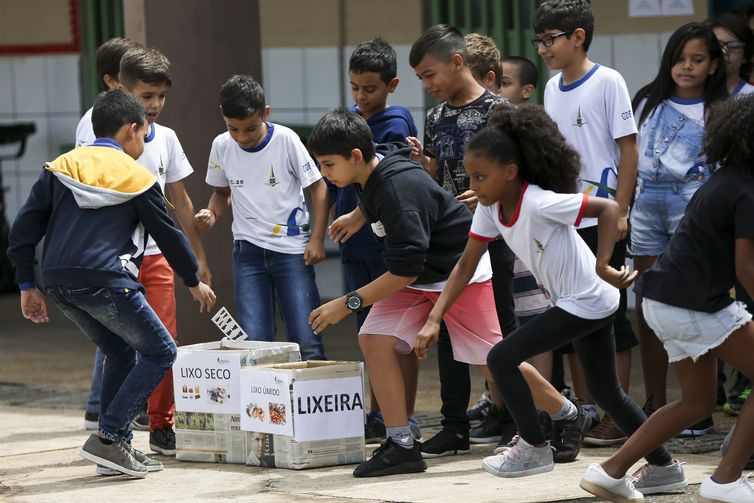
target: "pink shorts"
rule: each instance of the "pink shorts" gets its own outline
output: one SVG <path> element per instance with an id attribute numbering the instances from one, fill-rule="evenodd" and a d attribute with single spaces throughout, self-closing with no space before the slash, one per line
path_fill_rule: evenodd
<path id="1" fill-rule="evenodd" d="M 493 346 L 502 340 L 501 331 L 496 311 L 491 280 L 481 283 L 473 283 L 466 287 L 457 300 L 444 316 L 444 320 L 449 332 L 455 360 L 475 365 L 486 365 L 487 354 Z M 359 333 L 368 334 L 394 336 L 399 340 L 395 351 L 406 355 L 412 351 L 418 332 L 424 325 L 441 292 L 423 291 L 407 287 L 373 305 Z"/>

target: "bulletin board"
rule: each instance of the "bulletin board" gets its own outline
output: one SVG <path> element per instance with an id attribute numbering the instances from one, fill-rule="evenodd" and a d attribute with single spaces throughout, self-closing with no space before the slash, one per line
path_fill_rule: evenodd
<path id="1" fill-rule="evenodd" d="M 70 53 L 79 51 L 77 0 L 0 0 L 0 55 L 44 53 Z"/>

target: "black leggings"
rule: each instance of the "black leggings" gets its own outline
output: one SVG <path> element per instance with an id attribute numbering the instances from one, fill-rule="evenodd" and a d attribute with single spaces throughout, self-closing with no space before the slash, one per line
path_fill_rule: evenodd
<path id="1" fill-rule="evenodd" d="M 487 362 L 491 373 L 518 428 L 520 436 L 532 445 L 538 445 L 546 440 L 540 425 L 530 390 L 517 366 L 532 356 L 552 350 L 568 342 L 572 342 L 583 369 L 589 393 L 596 403 L 603 408 L 626 435 L 630 435 L 638 429 L 646 418 L 641 408 L 632 401 L 620 387 L 617 376 L 615 358 L 615 341 L 611 331 L 613 316 L 597 320 L 582 319 L 556 307 L 549 310 L 515 331 L 500 342 L 489 352 Z M 670 453 L 661 446 L 650 453 L 645 459 L 654 465 L 664 465 L 672 460 Z"/>

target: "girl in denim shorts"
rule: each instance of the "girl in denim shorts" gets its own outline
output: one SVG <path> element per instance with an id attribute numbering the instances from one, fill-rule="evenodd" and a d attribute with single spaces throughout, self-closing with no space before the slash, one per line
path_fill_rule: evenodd
<path id="1" fill-rule="evenodd" d="M 636 289 L 644 297 L 643 304 L 646 321 L 662 342 L 678 379 L 682 393 L 681 399 L 659 408 L 644 424 L 613 456 L 600 465 L 591 465 L 582 481 L 582 487 L 610 501 L 633 501 L 640 498 L 629 491 L 634 485 L 633 478 L 623 475 L 643 454 L 661 445 L 688 425 L 711 414 L 715 406 L 717 362 L 719 358 L 737 368 L 750 378 L 754 375 L 754 323 L 744 304 L 732 300 L 729 293 L 737 279 L 749 294 L 754 294 L 754 139 L 754 96 L 717 103 L 709 113 L 704 148 L 708 163 L 720 166 L 689 202 L 686 212 L 662 257 L 637 281 Z M 754 401 L 748 400 L 743 407 L 738 422 L 717 469 L 701 483 L 698 502 L 754 502 L 754 485 L 742 472 L 754 448 Z"/>
<path id="2" fill-rule="evenodd" d="M 709 177 L 709 167 L 701 150 L 706 111 L 712 103 L 727 98 L 725 63 L 721 47 L 711 28 L 700 23 L 688 23 L 675 31 L 667 43 L 656 78 L 637 93 L 633 104 L 639 127 L 638 149 L 639 153 L 636 197 L 630 217 L 631 229 L 630 233 L 631 247 L 636 269 L 640 274 L 649 269 L 664 252 L 680 221 L 690 199 Z M 654 410 L 666 403 L 667 358 L 661 344 L 646 323 L 641 308 L 641 297 L 638 293 L 636 303 L 640 329 L 640 344 L 648 409 Z"/>

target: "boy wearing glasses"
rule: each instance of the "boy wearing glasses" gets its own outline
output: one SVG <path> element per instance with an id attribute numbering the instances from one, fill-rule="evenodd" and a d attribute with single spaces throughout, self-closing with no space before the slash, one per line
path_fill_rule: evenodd
<path id="1" fill-rule="evenodd" d="M 547 82 L 544 94 L 544 107 L 568 142 L 581 156 L 581 191 L 587 195 L 614 199 L 618 203 L 620 211 L 619 234 L 610 265 L 619 269 L 625 263 L 628 210 L 636 182 L 638 153 L 636 142 L 637 130 L 633 115 L 630 96 L 624 80 L 617 71 L 592 62 L 587 55 L 594 31 L 594 20 L 589 0 L 546 0 L 536 11 L 533 17 L 533 29 L 537 37 L 532 43 L 549 68 L 561 71 Z M 630 370 L 630 351 L 638 342 L 625 315 L 626 305 L 626 291 L 622 288 L 620 306 L 614 321 L 617 368 L 622 389 L 628 390 Z M 584 437 L 584 444 L 609 445 L 625 440 L 625 435 L 606 417 Z M 593 251 L 597 250 L 597 220 L 584 218 L 577 231 Z M 574 379 L 574 390 L 594 419 L 598 418 L 596 410 L 589 397 L 583 377 Z M 564 348 L 563 352 L 570 353 L 572 375 L 581 376 L 572 348 Z"/>

